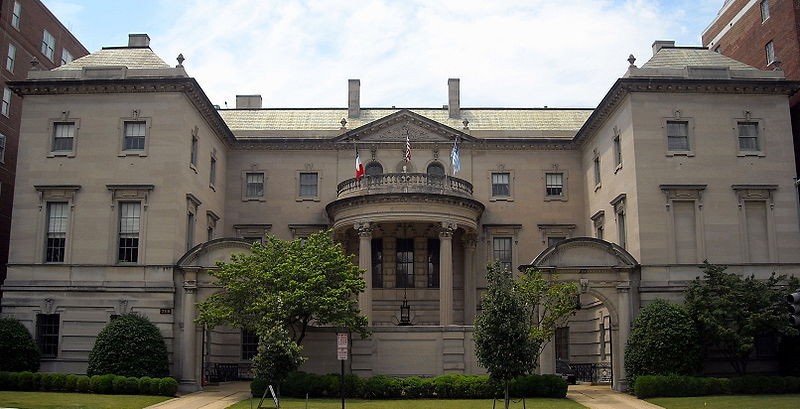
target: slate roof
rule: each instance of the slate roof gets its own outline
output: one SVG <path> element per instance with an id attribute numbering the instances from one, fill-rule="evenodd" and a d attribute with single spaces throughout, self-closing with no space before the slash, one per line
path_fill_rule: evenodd
<path id="1" fill-rule="evenodd" d="M 687 47 L 663 47 L 653 57 L 642 66 L 642 68 L 651 68 L 655 69 L 659 68 L 682 69 L 688 66 L 701 67 L 728 67 L 732 70 L 759 70 L 756 68 L 748 65 L 705 48 Z"/>
<path id="2" fill-rule="evenodd" d="M 577 132 L 591 113 L 592 109 L 523 109 L 461 108 L 461 118 L 449 118 L 447 109 L 425 108 L 412 108 L 408 110 L 460 131 L 463 127 L 463 120 L 468 120 L 469 129 L 474 130 L 565 131 Z M 239 131 L 256 130 L 295 131 L 340 130 L 342 117 L 347 119 L 347 129 L 354 129 L 399 111 L 399 108 L 361 108 L 359 118 L 347 118 L 348 110 L 344 108 L 303 109 L 225 109 L 218 111 L 233 133 Z"/>
<path id="3" fill-rule="evenodd" d="M 94 66 L 124 66 L 130 69 L 154 69 L 171 68 L 149 48 L 145 47 L 138 48 L 124 47 L 108 47 L 80 58 L 76 59 L 69 63 L 55 68 L 54 71 L 67 70 L 80 70 L 85 67 Z"/>

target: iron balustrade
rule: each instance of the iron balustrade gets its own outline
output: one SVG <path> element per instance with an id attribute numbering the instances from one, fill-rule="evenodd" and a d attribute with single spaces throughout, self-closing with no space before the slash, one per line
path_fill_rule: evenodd
<path id="1" fill-rule="evenodd" d="M 443 175 L 435 175 L 424 173 L 389 173 L 377 175 L 365 176 L 358 180 L 353 178 L 337 184 L 337 198 L 385 193 L 427 193 L 452 195 L 471 198 L 473 191 L 472 184 L 462 179 Z"/>

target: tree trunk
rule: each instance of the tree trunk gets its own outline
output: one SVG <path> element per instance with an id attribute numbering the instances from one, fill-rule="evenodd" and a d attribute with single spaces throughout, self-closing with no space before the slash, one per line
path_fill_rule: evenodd
<path id="1" fill-rule="evenodd" d="M 510 402 L 509 395 L 509 382 L 507 379 L 505 382 L 505 400 L 504 398 L 505 405 L 505 409 L 509 409 Z"/>

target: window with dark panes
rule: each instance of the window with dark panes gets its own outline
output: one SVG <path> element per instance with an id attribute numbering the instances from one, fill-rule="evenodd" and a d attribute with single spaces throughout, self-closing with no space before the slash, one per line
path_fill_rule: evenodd
<path id="1" fill-rule="evenodd" d="M 493 261 L 500 261 L 501 267 L 509 271 L 512 271 L 512 264 L 513 260 L 512 255 L 512 237 L 495 237 L 492 242 L 493 246 L 492 251 Z"/>
<path id="2" fill-rule="evenodd" d="M 439 239 L 428 239 L 427 248 L 427 288 L 439 288 L 440 284 L 440 243 Z"/>
<path id="3" fill-rule="evenodd" d="M 54 358 L 58 356 L 60 314 L 37 314 L 36 319 L 36 332 L 37 342 L 42 358 Z"/>
<path id="4" fill-rule="evenodd" d="M 253 358 L 257 353 L 259 339 L 258 335 L 254 332 L 246 329 L 242 329 L 241 336 L 241 359 L 245 360 L 249 360 Z"/>
<path id="5" fill-rule="evenodd" d="M 496 172 L 491 174 L 492 182 L 492 197 L 510 197 L 510 173 L 504 172 Z"/>
<path id="6" fill-rule="evenodd" d="M 397 239 L 396 250 L 396 287 L 401 288 L 414 288 L 414 243 L 413 239 Z"/>
<path id="7" fill-rule="evenodd" d="M 51 202 L 47 204 L 47 224 L 46 239 L 45 262 L 64 262 L 68 216 L 68 203 L 64 202 Z"/>
<path id="8" fill-rule="evenodd" d="M 759 151 L 760 149 L 759 143 L 758 126 L 758 122 L 738 122 L 738 139 L 739 149 L 742 151 Z"/>
<path id="9" fill-rule="evenodd" d="M 688 121 L 667 121 L 667 133 L 668 151 L 690 151 L 690 146 L 688 136 Z"/>
<path id="10" fill-rule="evenodd" d="M 563 196 L 563 173 L 546 173 L 545 177 L 546 179 L 546 195 L 551 197 L 556 196 Z"/>
<path id="11" fill-rule="evenodd" d="M 126 121 L 124 124 L 124 135 L 123 150 L 144 150 L 146 134 L 146 121 Z"/>
<path id="12" fill-rule="evenodd" d="M 141 202 L 119 202 L 119 221 L 118 244 L 118 262 L 138 262 L 139 237 L 140 229 L 140 220 Z"/>
<path id="13" fill-rule="evenodd" d="M 383 267 L 382 263 L 383 257 L 383 240 L 380 238 L 376 238 L 371 241 L 372 272 L 372 284 L 373 288 L 383 288 Z"/>
<path id="14" fill-rule="evenodd" d="M 305 198 L 313 198 L 318 196 L 318 173 L 314 172 L 301 172 L 300 175 L 299 187 L 300 193 L 300 197 Z"/>

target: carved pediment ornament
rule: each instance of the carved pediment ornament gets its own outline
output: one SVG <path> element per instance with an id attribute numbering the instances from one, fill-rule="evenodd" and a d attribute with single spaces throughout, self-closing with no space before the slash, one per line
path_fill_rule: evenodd
<path id="1" fill-rule="evenodd" d="M 751 200 L 754 201 L 764 201 L 768 202 L 770 209 L 774 209 L 774 196 L 773 192 L 779 187 L 776 185 L 732 185 L 732 188 L 737 195 L 738 205 L 740 209 L 743 207 L 745 201 Z"/>
<path id="2" fill-rule="evenodd" d="M 660 185 L 660 189 L 664 192 L 666 203 L 665 205 L 668 211 L 671 206 L 672 201 L 676 200 L 691 201 L 696 201 L 699 208 L 702 208 L 703 193 L 707 185 Z"/>

